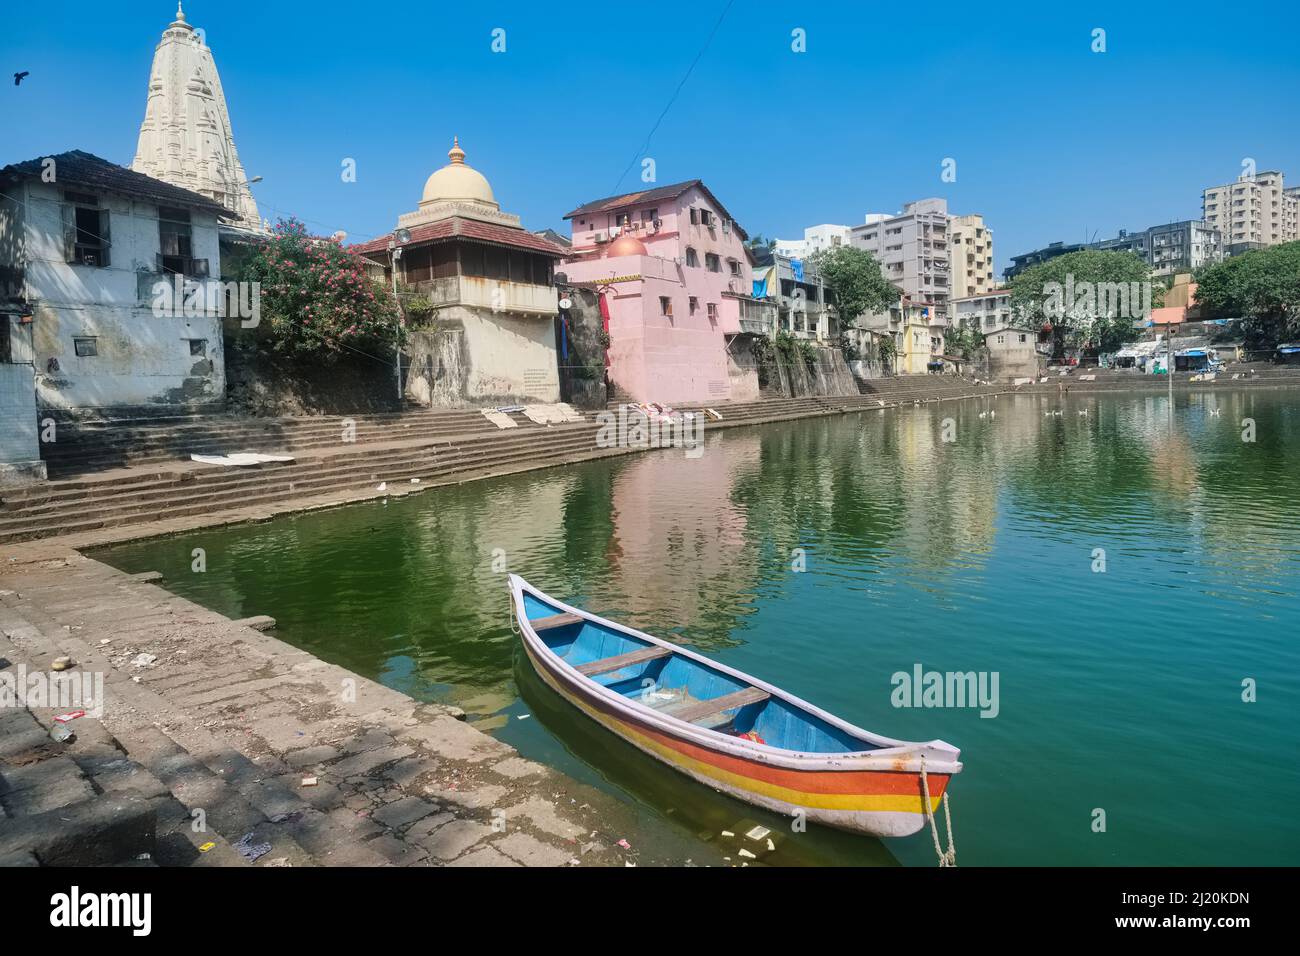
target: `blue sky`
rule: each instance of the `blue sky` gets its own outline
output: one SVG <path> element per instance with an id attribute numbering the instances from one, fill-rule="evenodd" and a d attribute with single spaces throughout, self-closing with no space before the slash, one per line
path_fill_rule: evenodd
<path id="1" fill-rule="evenodd" d="M 999 274 L 1009 256 L 1043 244 L 1199 216 L 1201 188 L 1235 179 L 1246 156 L 1300 184 L 1299 7 L 1277 4 L 1246 17 L 1219 4 L 994 5 L 737 0 L 650 144 L 660 184 L 702 177 L 748 231 L 798 239 L 804 226 L 823 222 L 856 223 L 869 211 L 895 211 L 909 199 L 943 195 L 954 213 L 981 212 L 994 232 Z M 399 213 L 415 208 L 427 174 L 444 164 L 453 133 L 493 185 L 498 201 L 531 228 L 566 228 L 561 215 L 582 203 L 611 193 L 702 45 L 727 0 L 626 2 L 364 4 L 190 0 L 185 11 L 215 51 L 241 155 L 264 217 L 295 213 L 319 233 L 343 229 L 355 241 L 391 230 Z M 0 81 L 0 165 L 77 147 L 128 165 L 134 154 L 152 51 L 175 9 L 167 0 L 113 2 L 10 5 L 0 37 L 2 75 L 30 70 L 21 87 Z M 357 183 L 341 182 L 341 163 L 346 156 L 357 160 Z M 1095 27 L 1106 29 L 1107 53 L 1090 52 Z M 806 30 L 807 53 L 790 51 L 794 28 Z M 941 162 L 956 159 L 957 182 L 941 182 Z M 491 52 L 492 30 L 506 29 L 506 53 Z M 639 185 L 639 163 L 621 184 L 623 192 Z"/>

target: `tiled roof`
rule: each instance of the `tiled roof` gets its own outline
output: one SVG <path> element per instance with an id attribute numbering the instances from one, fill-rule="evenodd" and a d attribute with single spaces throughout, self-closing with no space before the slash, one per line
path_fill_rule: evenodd
<path id="1" fill-rule="evenodd" d="M 450 217 L 444 220 L 410 228 L 411 244 L 434 242 L 459 238 L 522 249 L 558 258 L 565 256 L 567 252 L 548 240 L 520 228 L 502 226 L 462 217 Z M 351 251 L 362 255 L 386 251 L 390 236 L 386 235 L 348 247 Z"/>
<path id="2" fill-rule="evenodd" d="M 39 176 L 43 173 L 45 160 L 53 158 L 56 181 L 59 185 L 78 186 L 144 198 L 168 205 L 177 205 L 206 210 L 228 219 L 236 219 L 237 215 L 212 199 L 196 192 L 173 185 L 113 163 L 81 150 L 71 151 L 9 165 L 0 170 L 0 178 L 18 179 Z"/>
<path id="3" fill-rule="evenodd" d="M 621 207 L 644 202 L 652 202 L 664 199 L 673 199 L 695 186 L 703 186 L 703 181 L 697 179 L 641 191 L 627 193 L 588 202 L 562 217 L 568 220 L 578 215 L 616 209 Z"/>
<path id="4" fill-rule="evenodd" d="M 742 240 L 747 239 L 748 235 L 701 180 L 694 179 L 648 190 L 627 193 L 589 202 L 566 214 L 563 218 L 571 219 L 579 215 L 611 211 L 628 206 L 676 198 L 695 186 L 702 190 L 722 215 L 731 220 L 735 225 L 736 231 Z"/>

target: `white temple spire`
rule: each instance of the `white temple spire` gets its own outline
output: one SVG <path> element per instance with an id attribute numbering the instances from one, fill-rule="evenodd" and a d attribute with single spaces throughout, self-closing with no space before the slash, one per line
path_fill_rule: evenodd
<path id="1" fill-rule="evenodd" d="M 149 81 L 146 108 L 132 169 L 214 199 L 236 215 L 235 225 L 259 231 L 265 231 L 235 146 L 229 114 L 212 53 L 186 19 L 182 5 L 178 1 L 176 18 L 163 33 L 155 52 Z"/>

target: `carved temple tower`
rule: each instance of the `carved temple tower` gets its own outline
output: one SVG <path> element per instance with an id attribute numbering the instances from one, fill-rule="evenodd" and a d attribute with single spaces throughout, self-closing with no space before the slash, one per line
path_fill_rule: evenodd
<path id="1" fill-rule="evenodd" d="M 188 23 L 178 1 L 176 19 L 164 31 L 155 52 L 149 82 L 147 104 L 131 169 L 210 197 L 239 217 L 231 225 L 257 231 L 265 231 L 235 146 L 229 114 L 212 52 L 204 42 L 203 34 Z"/>

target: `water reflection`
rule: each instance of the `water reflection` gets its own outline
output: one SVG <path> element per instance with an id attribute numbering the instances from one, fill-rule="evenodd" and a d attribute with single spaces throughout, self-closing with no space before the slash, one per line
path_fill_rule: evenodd
<path id="1" fill-rule="evenodd" d="M 420 698 L 454 701 L 521 749 L 638 801 L 671 825 L 704 834 L 758 814 L 666 770 L 549 699 L 515 669 L 502 566 L 571 601 L 655 633 L 678 637 L 866 727 L 909 739 L 945 738 L 963 747 L 967 768 L 953 789 L 962 859 L 973 863 L 1269 863 L 1300 847 L 1297 825 L 1284 810 L 1300 798 L 1300 773 L 1294 760 L 1259 778 L 1210 772 L 1229 743 L 1238 764 L 1277 767 L 1277 753 L 1296 753 L 1289 702 L 1300 692 L 1300 658 L 1293 638 L 1300 573 L 1300 419 L 1293 393 L 1245 391 L 1178 395 L 1172 415 L 1166 396 L 1019 395 L 716 432 L 698 460 L 674 450 L 585 463 L 276 521 L 106 549 L 103 558 L 129 571 L 161 569 L 170 588 L 233 617 L 272 613 L 282 638 Z M 889 705 L 889 675 L 919 662 L 942 670 L 998 670 L 1004 701 L 996 721 L 962 710 L 898 710 Z M 773 861 L 930 863 L 925 836 L 888 844 L 822 833 L 784 849 Z M 1079 821 L 1099 805 L 1126 821 L 1121 833 L 1102 843 Z M 1253 706 L 1241 704 L 1238 685 L 1248 675 L 1268 689 Z M 188 570 L 193 547 L 208 550 L 208 573 Z M 1219 807 L 1257 808 L 1226 827 Z M 1036 785 L 1051 754 L 1053 798 Z M 1106 552 L 1106 574 L 1093 573 L 1092 554 Z M 1242 441 L 1245 419 L 1254 420 L 1254 441 Z"/>

